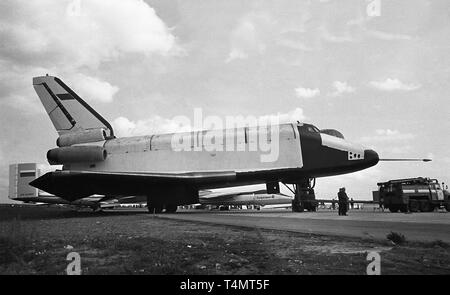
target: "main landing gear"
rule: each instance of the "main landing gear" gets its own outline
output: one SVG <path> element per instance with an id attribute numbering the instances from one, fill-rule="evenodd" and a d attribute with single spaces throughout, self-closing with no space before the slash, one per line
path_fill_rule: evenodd
<path id="1" fill-rule="evenodd" d="M 293 189 L 291 189 L 285 184 L 294 194 L 294 199 L 292 202 L 292 212 L 302 212 L 305 210 L 312 212 L 316 212 L 318 203 L 315 198 L 314 188 L 315 184 L 315 179 L 311 179 L 307 178 L 308 179 L 303 179 L 298 182 L 293 184 Z"/>
<path id="2" fill-rule="evenodd" d="M 163 212 L 168 213 L 175 213 L 177 210 L 178 206 L 173 204 L 164 204 L 152 203 L 150 202 L 150 198 L 147 198 L 147 208 L 150 214 L 158 214 Z"/>

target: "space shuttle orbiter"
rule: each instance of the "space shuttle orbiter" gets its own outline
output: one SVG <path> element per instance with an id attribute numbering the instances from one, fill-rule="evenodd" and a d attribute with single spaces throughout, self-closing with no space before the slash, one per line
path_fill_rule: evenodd
<path id="1" fill-rule="evenodd" d="M 99 114 L 57 77 L 49 76 L 33 77 L 33 85 L 59 136 L 56 142 L 57 146 L 47 152 L 47 159 L 52 164 L 63 165 L 63 169 L 48 173 L 31 182 L 31 185 L 69 201 L 73 201 L 96 194 L 108 196 L 146 196 L 150 212 L 175 212 L 178 205 L 199 203 L 199 190 L 221 187 L 255 184 L 266 184 L 269 194 L 279 192 L 279 183 L 293 184 L 295 188 L 295 196 L 294 202 L 298 202 L 302 191 L 310 189 L 310 179 L 353 172 L 377 165 L 379 158 L 376 152 L 345 140 L 341 133 L 330 129 L 322 131 L 310 124 L 296 122 L 276 125 L 276 135 L 278 142 L 278 156 L 272 161 L 261 161 L 264 151 L 251 149 L 253 135 L 259 138 L 268 128 L 249 127 L 235 128 L 233 137 L 229 138 L 227 131 L 201 131 L 167 134 L 153 134 L 146 136 L 117 138 L 110 123 Z M 209 134 L 226 143 L 231 140 L 234 145 L 239 145 L 238 149 L 229 150 L 225 147 L 221 150 L 211 150 L 211 141 L 203 141 Z M 183 139 L 201 148 L 197 150 L 177 150 L 173 145 L 174 137 Z M 299 212 L 299 207 L 293 203 L 294 210 Z"/>

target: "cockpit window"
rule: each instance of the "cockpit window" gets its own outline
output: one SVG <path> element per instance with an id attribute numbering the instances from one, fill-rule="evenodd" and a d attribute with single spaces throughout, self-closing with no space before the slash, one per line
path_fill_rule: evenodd
<path id="1" fill-rule="evenodd" d="M 344 139 L 344 137 L 342 133 L 336 130 L 332 129 L 324 129 L 319 131 L 321 132 L 321 133 L 329 135 L 343 139 Z"/>
<path id="2" fill-rule="evenodd" d="M 306 126 L 308 131 L 314 133 L 320 133 L 320 130 L 316 127 L 312 125 L 307 125 L 309 126 Z"/>

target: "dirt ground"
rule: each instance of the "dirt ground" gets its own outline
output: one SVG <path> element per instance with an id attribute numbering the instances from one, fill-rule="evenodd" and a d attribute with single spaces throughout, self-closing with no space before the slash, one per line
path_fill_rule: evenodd
<path id="1" fill-rule="evenodd" d="M 66 259 L 69 252 L 80 253 L 82 274 L 238 274 L 351 274 L 366 275 L 368 252 L 377 251 L 381 258 L 381 274 L 450 274 L 450 246 L 442 241 L 430 241 L 426 243 L 406 242 L 399 245 L 389 240 L 373 240 L 298 233 L 231 226 L 215 225 L 165 219 L 150 215 L 142 211 L 75 212 L 65 208 L 21 206 L 0 206 L 0 274 L 66 274 L 66 268 L 69 263 Z"/>

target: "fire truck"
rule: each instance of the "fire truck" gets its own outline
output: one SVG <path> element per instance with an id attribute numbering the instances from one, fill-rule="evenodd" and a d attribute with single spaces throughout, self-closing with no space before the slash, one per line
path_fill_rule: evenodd
<path id="1" fill-rule="evenodd" d="M 443 207 L 450 213 L 450 193 L 447 185 L 445 188 L 440 185 L 437 179 L 432 179 L 424 177 L 418 177 L 416 178 L 389 180 L 391 181 L 377 183 L 379 189 L 374 195 L 374 201 L 378 201 L 380 205 L 388 209 L 392 212 L 431 212 L 438 208 Z"/>

